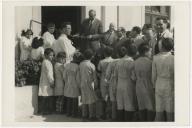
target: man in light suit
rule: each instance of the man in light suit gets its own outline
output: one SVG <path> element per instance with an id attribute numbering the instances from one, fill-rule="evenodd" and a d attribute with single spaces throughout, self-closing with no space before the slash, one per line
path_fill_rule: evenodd
<path id="1" fill-rule="evenodd" d="M 83 51 L 88 48 L 90 48 L 95 52 L 100 49 L 100 41 L 101 35 L 103 32 L 103 28 L 102 24 L 100 20 L 96 18 L 96 11 L 94 10 L 90 10 L 89 13 L 89 18 L 85 19 L 82 23 L 80 32 L 80 36 L 84 37 L 83 44 L 80 45 L 82 45 Z"/>
<path id="2" fill-rule="evenodd" d="M 161 43 L 163 38 L 173 38 L 173 34 L 171 33 L 169 29 L 170 29 L 170 24 L 168 19 L 167 18 L 159 17 L 157 18 L 156 19 L 156 24 L 157 38 L 157 42 L 155 46 L 155 54 L 158 54 L 160 51 L 159 47 L 161 47 Z"/>

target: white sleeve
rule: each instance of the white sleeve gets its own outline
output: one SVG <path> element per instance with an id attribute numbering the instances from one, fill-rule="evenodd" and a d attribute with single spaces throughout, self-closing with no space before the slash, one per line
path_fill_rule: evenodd
<path id="1" fill-rule="evenodd" d="M 52 64 L 51 64 L 47 62 L 45 62 L 45 68 L 48 80 L 50 84 L 53 84 L 54 83 L 54 79 L 53 68 Z"/>
<path id="2" fill-rule="evenodd" d="M 44 33 L 42 39 L 43 37 L 44 43 L 44 47 L 50 47 L 51 46 L 53 42 L 51 41 L 53 41 L 48 33 L 46 33 L 48 32 Z"/>

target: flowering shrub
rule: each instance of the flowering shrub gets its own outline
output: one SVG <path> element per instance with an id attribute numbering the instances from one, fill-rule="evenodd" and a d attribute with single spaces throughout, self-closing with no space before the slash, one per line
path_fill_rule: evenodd
<path id="1" fill-rule="evenodd" d="M 17 61 L 15 67 L 15 85 L 17 86 L 34 85 L 38 85 L 39 83 L 41 68 L 41 61 L 31 60 L 27 60 L 25 61 Z"/>

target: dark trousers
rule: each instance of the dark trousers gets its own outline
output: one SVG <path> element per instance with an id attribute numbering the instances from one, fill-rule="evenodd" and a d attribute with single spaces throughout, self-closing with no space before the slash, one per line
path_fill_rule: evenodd
<path id="1" fill-rule="evenodd" d="M 116 101 L 112 101 L 111 104 L 112 102 L 111 107 L 111 112 L 112 110 L 111 116 L 113 120 L 116 120 L 117 118 L 117 105 Z"/>
<path id="2" fill-rule="evenodd" d="M 95 112 L 96 113 L 95 103 L 91 103 L 93 104 L 83 104 L 82 107 L 82 117 L 85 118 L 95 118 L 96 116 Z"/>
<path id="3" fill-rule="evenodd" d="M 121 110 L 117 110 L 117 121 L 120 122 L 132 122 L 133 120 L 134 115 L 134 111 L 129 111 Z"/>
<path id="4" fill-rule="evenodd" d="M 65 97 L 66 103 L 66 112 L 68 116 L 72 116 L 76 117 L 78 114 L 78 96 L 77 98 Z"/>
<path id="5" fill-rule="evenodd" d="M 60 114 L 64 113 L 64 109 L 65 111 L 64 107 L 65 101 L 64 96 L 55 96 L 54 107 L 55 107 L 55 111 Z"/>
<path id="6" fill-rule="evenodd" d="M 144 122 L 149 121 L 154 121 L 155 117 L 155 112 L 151 111 L 144 109 L 146 110 L 139 110 L 139 115 L 140 121 L 146 121 Z"/>
<path id="7" fill-rule="evenodd" d="M 54 97 L 52 96 L 39 96 L 38 99 L 38 113 L 41 114 L 51 114 L 54 110 L 53 104 L 54 102 Z"/>

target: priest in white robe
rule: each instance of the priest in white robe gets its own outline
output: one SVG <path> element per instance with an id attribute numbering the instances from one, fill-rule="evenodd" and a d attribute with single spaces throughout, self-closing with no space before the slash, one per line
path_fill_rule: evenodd
<path id="1" fill-rule="evenodd" d="M 66 61 L 67 63 L 71 61 L 76 50 L 74 46 L 72 45 L 73 43 L 67 36 L 71 34 L 71 24 L 69 23 L 63 23 L 61 26 L 61 34 L 59 38 L 55 42 L 53 45 L 53 47 L 52 47 L 55 53 L 56 56 L 59 52 L 65 52 L 66 54 Z"/>

